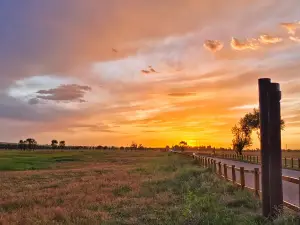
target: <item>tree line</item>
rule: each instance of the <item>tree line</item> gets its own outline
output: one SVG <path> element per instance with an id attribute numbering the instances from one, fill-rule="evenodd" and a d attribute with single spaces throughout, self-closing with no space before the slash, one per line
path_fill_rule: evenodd
<path id="1" fill-rule="evenodd" d="M 57 149 L 64 150 L 80 150 L 78 149 L 85 150 L 123 150 L 127 151 L 134 150 L 156 150 L 158 149 L 144 147 L 143 144 L 138 144 L 134 142 L 130 145 L 126 147 L 120 146 L 122 147 L 110 146 L 104 146 L 100 145 L 96 146 L 85 146 L 81 145 L 77 146 L 72 146 L 74 145 L 67 146 L 65 140 L 59 141 L 55 139 L 51 140 L 50 144 L 46 145 L 42 145 L 38 144 L 36 140 L 33 138 L 28 138 L 24 140 L 21 140 L 17 143 L 0 143 L 0 149 L 11 150 L 17 150 L 17 149 L 25 151 L 26 150 L 53 150 Z"/>

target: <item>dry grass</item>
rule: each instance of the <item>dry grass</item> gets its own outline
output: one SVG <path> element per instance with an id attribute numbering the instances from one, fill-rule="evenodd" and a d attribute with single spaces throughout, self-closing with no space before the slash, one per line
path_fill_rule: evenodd
<path id="1" fill-rule="evenodd" d="M 159 179 L 165 177 L 162 175 L 146 173 L 142 166 L 147 166 L 149 159 L 154 160 L 162 155 L 162 153 L 151 152 L 146 154 L 140 153 L 110 153 L 96 163 L 94 160 L 77 163 L 71 162 L 64 165 L 60 165 L 61 169 L 8 172 L 1 172 L 0 195 L 0 224 L 65 224 L 69 223 L 82 224 L 96 224 L 100 221 L 105 221 L 111 218 L 109 210 L 127 202 L 132 202 L 132 198 L 139 192 L 141 184 L 146 181 L 153 179 Z M 136 198 L 135 204 L 145 205 L 145 201 L 150 205 L 153 199 Z M 163 197 L 161 201 L 165 201 Z"/>
<path id="2" fill-rule="evenodd" d="M 265 224 L 264 220 L 259 216 L 260 204 L 249 193 L 239 191 L 225 182 L 218 179 L 207 170 L 200 169 L 188 159 L 179 156 L 156 152 L 127 152 L 89 153 L 83 152 L 81 162 L 66 162 L 57 166 L 50 166 L 55 169 L 45 170 L 0 172 L 0 224 L 4 225 L 23 224 L 21 225 L 42 224 L 126 224 L 205 224 L 209 221 L 213 224 Z"/>

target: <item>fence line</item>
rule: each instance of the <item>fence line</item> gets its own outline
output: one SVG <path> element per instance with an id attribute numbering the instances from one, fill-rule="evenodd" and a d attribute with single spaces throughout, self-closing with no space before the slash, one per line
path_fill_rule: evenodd
<path id="1" fill-rule="evenodd" d="M 259 156 L 244 155 L 230 154 L 215 154 L 214 157 L 227 159 L 236 160 L 253 163 L 258 164 L 262 163 Z M 284 157 L 282 159 L 282 167 L 285 168 L 292 169 L 296 169 L 300 170 L 300 158 L 296 158 L 290 157 L 292 158 Z"/>
<path id="2" fill-rule="evenodd" d="M 226 180 L 231 182 L 235 185 L 243 189 L 246 189 L 254 193 L 257 197 L 261 197 L 260 182 L 260 176 L 261 172 L 260 172 L 259 168 L 254 168 L 254 170 L 247 170 L 243 167 L 239 167 L 239 168 L 234 165 L 230 166 L 226 164 L 223 164 L 212 158 L 205 156 L 200 156 L 193 153 L 193 155 L 189 155 L 185 153 L 181 152 L 173 152 L 178 153 L 187 156 L 192 156 L 195 160 L 199 162 L 199 165 L 205 168 L 211 168 L 213 172 L 217 174 L 220 177 Z M 291 183 L 298 184 L 299 194 L 299 206 L 293 204 L 286 201 L 284 201 L 284 205 L 289 208 L 295 211 L 300 212 L 300 177 L 298 178 L 290 177 L 286 176 L 282 176 L 282 180 L 286 181 Z M 246 186 L 246 182 L 245 175 L 245 174 L 249 173 L 254 174 L 254 178 L 253 180 L 254 184 L 254 188 Z M 228 169 L 231 170 L 231 180 L 228 176 Z M 236 175 L 237 171 L 239 175 L 239 181 L 237 180 Z"/>

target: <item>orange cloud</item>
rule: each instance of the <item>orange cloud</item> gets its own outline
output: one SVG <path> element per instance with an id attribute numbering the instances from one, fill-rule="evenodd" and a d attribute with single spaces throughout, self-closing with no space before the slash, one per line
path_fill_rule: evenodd
<path id="1" fill-rule="evenodd" d="M 289 39 L 295 42 L 300 43 L 300 37 L 294 36 L 289 36 Z"/>
<path id="2" fill-rule="evenodd" d="M 212 52 L 216 52 L 221 50 L 224 46 L 225 45 L 221 42 L 217 40 L 206 40 L 203 45 L 206 49 Z"/>
<path id="3" fill-rule="evenodd" d="M 261 34 L 258 40 L 262 43 L 265 44 L 273 44 L 282 42 L 283 40 L 282 38 L 278 37 L 271 36 L 267 34 L 263 34 L 262 36 Z"/>
<path id="4" fill-rule="evenodd" d="M 174 97 L 183 97 L 196 95 L 196 93 L 189 92 L 183 93 L 178 92 L 176 93 L 170 93 L 167 95 Z"/>
<path id="5" fill-rule="evenodd" d="M 294 35 L 295 35 L 296 30 L 300 27 L 300 22 L 294 22 L 290 23 L 281 23 L 280 25 L 287 30 L 289 34 Z"/>
<path id="6" fill-rule="evenodd" d="M 257 40 L 255 39 L 247 39 L 247 40 L 243 42 L 239 40 L 238 39 L 233 37 L 231 40 L 231 46 L 234 50 L 238 50 L 240 51 L 249 49 L 251 50 L 255 50 L 259 48 L 259 45 Z"/>

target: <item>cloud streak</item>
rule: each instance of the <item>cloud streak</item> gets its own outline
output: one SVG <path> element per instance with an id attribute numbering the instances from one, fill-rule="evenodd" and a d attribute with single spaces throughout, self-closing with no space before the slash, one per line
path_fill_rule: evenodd
<path id="1" fill-rule="evenodd" d="M 279 43 L 283 41 L 283 39 L 279 37 L 271 36 L 267 34 L 263 34 L 262 36 L 261 34 L 258 40 L 262 43 L 265 44 L 274 44 Z"/>
<path id="2" fill-rule="evenodd" d="M 287 30 L 289 34 L 294 35 L 295 35 L 296 30 L 299 28 L 300 28 L 300 22 L 291 22 L 289 23 L 283 23 L 279 24 L 282 25 L 280 26 Z"/>
<path id="3" fill-rule="evenodd" d="M 36 99 L 48 100 L 53 101 L 77 102 L 86 102 L 83 98 L 86 92 L 87 92 L 91 91 L 91 87 L 74 84 L 69 84 L 71 85 L 62 85 L 56 88 L 47 90 L 39 90 L 37 93 Z M 37 103 L 36 101 L 32 100 L 31 99 L 31 103 Z"/>
<path id="4" fill-rule="evenodd" d="M 222 50 L 222 49 L 224 46 L 224 45 L 221 41 L 215 40 L 206 40 L 203 45 L 205 49 L 206 49 L 212 52 L 216 52 Z"/>
<path id="5" fill-rule="evenodd" d="M 196 95 L 196 93 L 190 92 L 185 92 L 187 93 L 181 92 L 176 92 L 172 93 L 167 94 L 172 97 L 183 97 L 192 96 Z"/>
<path id="6" fill-rule="evenodd" d="M 236 38 L 232 37 L 231 41 L 230 45 L 231 44 L 232 49 L 240 51 L 247 50 L 257 50 L 259 47 L 258 41 L 255 39 L 248 39 L 245 41 L 244 42 L 239 40 Z"/>
<path id="7" fill-rule="evenodd" d="M 300 37 L 294 36 L 289 36 L 289 39 L 295 42 L 300 43 Z"/>

